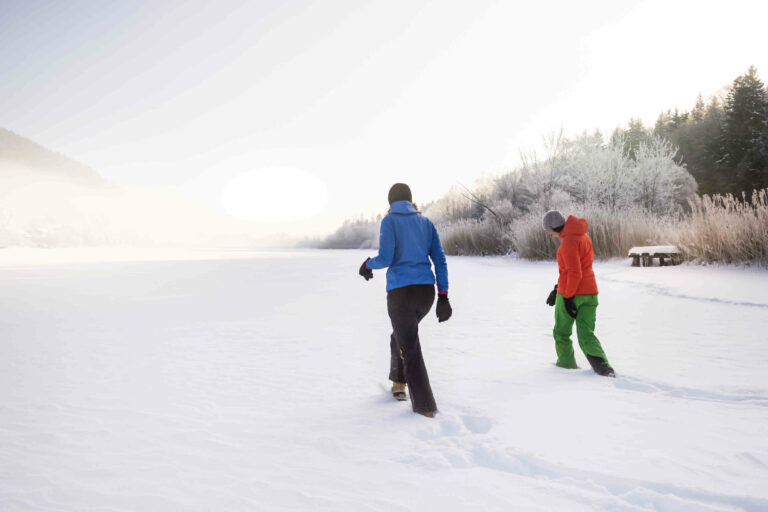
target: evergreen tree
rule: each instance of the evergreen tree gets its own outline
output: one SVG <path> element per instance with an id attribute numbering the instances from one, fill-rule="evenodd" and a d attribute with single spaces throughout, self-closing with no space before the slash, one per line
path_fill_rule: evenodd
<path id="1" fill-rule="evenodd" d="M 691 112 L 691 117 L 692 121 L 696 123 L 702 121 L 706 113 L 706 109 L 704 101 L 701 93 L 699 93 L 697 99 L 696 103 L 693 110 Z"/>
<path id="2" fill-rule="evenodd" d="M 679 160 L 697 180 L 700 192 L 708 194 L 731 192 L 737 194 L 744 192 L 748 195 L 754 189 L 768 187 L 768 90 L 759 79 L 755 68 L 751 66 L 747 73 L 734 81 L 724 102 L 713 96 L 707 104 L 699 93 L 696 103 L 690 112 L 682 112 L 678 109 L 662 112 L 658 117 L 652 131 L 653 135 L 669 140 L 674 146 L 679 148 Z M 614 132 L 614 138 L 622 135 L 626 138 L 631 130 Z M 637 147 L 634 140 L 627 143 L 633 150 Z"/>
<path id="3" fill-rule="evenodd" d="M 673 128 L 671 124 L 671 110 L 667 110 L 667 112 L 660 113 L 658 117 L 654 126 L 653 133 L 654 136 L 663 138 L 667 139 L 671 139 L 673 134 Z"/>
<path id="4" fill-rule="evenodd" d="M 719 140 L 722 122 L 722 110 L 714 97 L 708 106 L 704 106 L 703 100 L 700 95 L 689 119 L 674 132 L 670 138 L 673 145 L 679 147 L 682 162 L 697 181 L 700 193 L 711 194 L 722 192 L 728 190 L 720 177 L 724 174 L 722 166 L 716 162 L 720 159 L 719 146 Z"/>
<path id="5" fill-rule="evenodd" d="M 624 145 L 624 151 L 631 159 L 635 160 L 637 155 L 638 150 L 641 145 L 648 142 L 652 135 L 651 131 L 644 126 L 642 120 L 638 118 L 630 118 L 627 130 L 621 130 L 617 129 L 612 136 L 612 141 L 615 142 L 619 140 L 619 137 L 623 137 Z"/>
<path id="6" fill-rule="evenodd" d="M 732 169 L 732 181 L 743 191 L 748 192 L 752 189 L 768 186 L 768 93 L 763 83 L 758 77 L 756 68 L 752 65 L 745 75 L 739 77 L 734 81 L 725 103 L 724 118 L 720 140 L 721 157 L 720 161 Z"/>

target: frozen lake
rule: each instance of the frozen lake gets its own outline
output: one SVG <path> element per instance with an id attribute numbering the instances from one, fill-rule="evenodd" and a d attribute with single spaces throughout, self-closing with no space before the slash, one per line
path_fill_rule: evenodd
<path id="1" fill-rule="evenodd" d="M 556 280 L 556 265 L 503 258 L 448 258 L 454 318 L 439 325 L 432 312 L 422 323 L 420 339 L 440 413 L 434 420 L 412 414 L 408 403 L 397 403 L 388 395 L 389 333 L 383 271 L 367 284 L 356 272 L 362 260 L 373 252 L 350 251 L 242 252 L 198 251 L 0 250 L 0 511 L 251 511 L 258 510 L 399 511 L 579 510 L 650 511 L 768 510 L 768 271 L 723 267 L 631 268 L 628 260 L 595 264 L 601 297 L 596 332 L 619 377 L 611 380 L 594 375 L 577 347 L 580 370 L 568 371 L 554 367 L 553 311 L 543 303 Z"/>

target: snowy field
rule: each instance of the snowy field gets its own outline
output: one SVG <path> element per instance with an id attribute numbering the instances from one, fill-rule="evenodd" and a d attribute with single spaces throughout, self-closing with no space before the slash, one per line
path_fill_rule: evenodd
<path id="1" fill-rule="evenodd" d="M 434 420 L 410 413 L 410 404 L 392 400 L 388 392 L 389 324 L 385 309 L 384 272 L 367 283 L 356 274 L 361 261 L 372 252 L 301 251 L 289 253 L 17 250 L 0 250 L 0 511 L 384 511 L 675 511 L 768 510 L 768 272 L 754 269 L 699 267 L 631 268 L 628 260 L 596 264 L 600 297 L 597 333 L 618 376 L 615 380 L 594 375 L 577 349 L 580 370 L 557 369 L 551 332 L 554 312 L 543 303 L 556 280 L 555 263 L 532 263 L 506 258 L 448 258 L 454 318 L 439 325 L 431 312 L 422 324 L 420 337 L 440 413 Z"/>

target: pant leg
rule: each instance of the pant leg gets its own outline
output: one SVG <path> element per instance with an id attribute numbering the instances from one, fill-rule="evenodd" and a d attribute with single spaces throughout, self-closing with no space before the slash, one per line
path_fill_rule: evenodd
<path id="1" fill-rule="evenodd" d="M 403 360 L 393 331 L 390 341 L 391 356 L 389 376 L 389 380 L 393 382 L 403 383 L 406 382 L 405 378 Z"/>
<path id="2" fill-rule="evenodd" d="M 430 312 L 435 300 L 435 287 L 432 285 L 415 285 L 416 299 L 415 303 L 417 317 L 419 322 Z"/>
<path id="3" fill-rule="evenodd" d="M 598 357 L 607 362 L 607 358 L 598 339 L 594 333 L 596 322 L 596 311 L 598 304 L 598 300 L 597 295 L 578 295 L 573 299 L 578 310 L 576 322 L 576 327 L 579 345 L 584 354 L 588 356 Z"/>
<path id="4" fill-rule="evenodd" d="M 555 325 L 553 330 L 553 334 L 557 356 L 557 361 L 556 365 L 563 368 L 572 369 L 578 368 L 575 358 L 571 337 L 574 320 L 566 311 L 562 294 L 557 294 L 554 313 L 555 319 Z"/>
<path id="5" fill-rule="evenodd" d="M 420 345 L 418 333 L 418 325 L 420 321 L 429 311 L 434 301 L 435 292 L 433 285 L 413 285 L 390 291 L 387 296 L 388 312 L 392 323 L 394 337 L 402 357 L 404 370 L 405 381 L 408 386 L 413 410 L 419 412 L 432 412 L 437 409 L 428 376 Z"/>

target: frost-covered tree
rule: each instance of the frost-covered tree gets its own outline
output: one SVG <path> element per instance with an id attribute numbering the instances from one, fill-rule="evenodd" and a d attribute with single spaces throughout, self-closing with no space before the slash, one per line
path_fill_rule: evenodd
<path id="1" fill-rule="evenodd" d="M 509 172 L 498 177 L 494 180 L 491 195 L 491 201 L 495 203 L 498 202 L 507 202 L 513 207 L 522 211 L 527 211 L 533 201 L 533 197 L 523 181 L 522 176 L 520 172 Z"/>
<path id="2" fill-rule="evenodd" d="M 308 242 L 307 245 L 314 246 L 325 249 L 359 249 L 378 248 L 379 227 L 381 219 L 381 214 L 376 217 L 367 219 L 363 217 L 357 219 L 345 221 L 336 231 L 322 240 L 315 242 Z"/>
<path id="3" fill-rule="evenodd" d="M 697 188 L 696 182 L 690 174 L 683 168 L 675 163 L 677 149 L 672 147 L 669 141 L 657 137 L 653 137 L 639 146 L 636 152 L 636 163 L 632 179 L 634 185 L 635 203 L 645 209 L 659 213 L 664 213 L 678 206 L 686 203 L 688 199 L 695 195 Z"/>
<path id="4" fill-rule="evenodd" d="M 424 212 L 434 223 L 449 223 L 460 219 L 475 218 L 482 216 L 482 211 L 478 212 L 476 206 L 466 194 L 462 186 L 454 186 L 446 195 L 438 200 L 431 203 L 425 208 Z"/>
<path id="5" fill-rule="evenodd" d="M 599 205 L 613 212 L 632 205 L 633 199 L 632 169 L 635 163 L 625 152 L 625 142 L 622 135 L 614 135 L 608 144 L 602 144 L 602 137 L 580 137 L 572 142 L 570 152 L 571 162 L 567 190 L 578 203 Z"/>
<path id="6" fill-rule="evenodd" d="M 570 168 L 572 164 L 570 157 L 571 148 L 561 129 L 560 132 L 550 134 L 544 139 L 545 155 L 544 159 L 539 159 L 535 151 L 529 155 L 521 155 L 522 167 L 518 170 L 521 174 L 521 182 L 527 189 L 532 201 L 538 208 L 547 210 L 557 208 L 568 202 L 570 198 L 566 191 L 570 177 Z"/>

